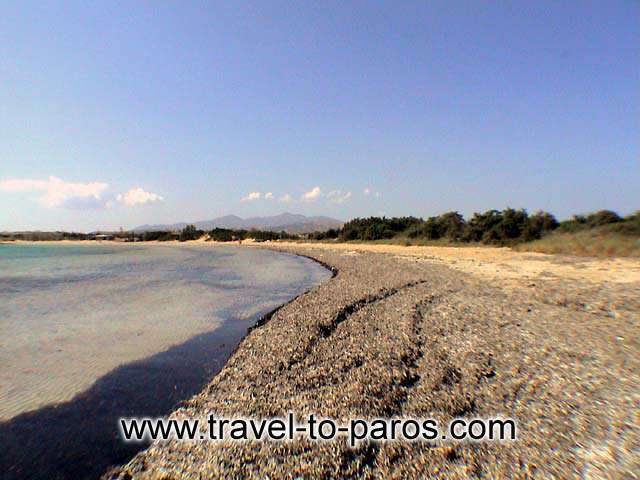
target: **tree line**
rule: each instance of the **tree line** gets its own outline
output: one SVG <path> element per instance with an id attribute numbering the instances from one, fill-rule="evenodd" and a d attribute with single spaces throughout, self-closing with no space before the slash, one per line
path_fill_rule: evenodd
<path id="1" fill-rule="evenodd" d="M 91 238 L 90 234 L 75 232 L 65 232 L 61 231 L 51 232 L 31 231 L 33 232 L 6 232 L 0 233 L 0 240 L 7 241 L 17 240 L 28 241 L 49 241 L 72 240 L 86 240 Z"/>
<path id="2" fill-rule="evenodd" d="M 208 232 L 209 239 L 213 241 L 219 241 L 224 242 L 248 239 L 249 238 L 259 241 L 285 240 L 298 239 L 298 235 L 288 233 L 285 231 L 280 231 L 248 230 L 243 229 L 239 230 L 219 228 L 216 228 Z"/>
<path id="3" fill-rule="evenodd" d="M 606 226 L 612 231 L 636 235 L 640 235 L 640 212 L 623 218 L 611 210 L 603 210 L 587 215 L 576 215 L 569 220 L 559 222 L 552 213 L 540 211 L 530 215 L 526 210 L 507 208 L 503 210 L 490 210 L 483 213 L 475 213 L 467 220 L 458 212 L 449 212 L 425 219 L 414 217 L 378 217 L 356 218 L 345 223 L 341 229 L 314 233 L 311 237 L 318 240 L 333 239 L 344 241 L 368 241 L 398 238 L 417 239 L 432 241 L 441 240 L 466 243 L 475 242 L 497 245 L 513 245 L 538 239 L 556 230 L 570 232 Z"/>
<path id="4" fill-rule="evenodd" d="M 156 231 L 149 231 L 141 233 L 141 239 L 145 241 L 165 241 L 176 240 L 183 241 L 196 240 L 206 236 L 208 240 L 214 241 L 225 242 L 239 241 L 251 238 L 257 241 L 282 240 L 289 239 L 298 239 L 298 235 L 290 234 L 284 231 L 279 232 L 258 230 L 235 229 L 215 228 L 209 231 L 198 229 L 193 225 L 188 225 L 178 232 Z"/>
<path id="5" fill-rule="evenodd" d="M 240 241 L 250 238 L 258 241 L 295 240 L 303 237 L 318 240 L 357 241 L 370 241 L 392 239 L 420 240 L 501 245 L 513 245 L 539 239 L 554 231 L 573 233 L 597 228 L 598 232 L 640 236 L 640 211 L 623 218 L 612 210 L 602 210 L 586 215 L 574 215 L 571 219 L 559 222 L 552 213 L 541 211 L 529 215 L 526 210 L 507 208 L 503 210 L 489 210 L 483 213 L 474 213 L 468 220 L 456 211 L 423 219 L 411 216 L 355 218 L 345 223 L 342 228 L 302 235 L 273 231 L 215 228 L 209 231 L 198 229 L 193 225 L 188 225 L 178 232 L 148 231 L 135 235 L 131 232 L 117 232 L 116 237 L 147 241 L 196 240 L 206 235 L 209 240 L 223 242 Z M 88 240 L 92 238 L 90 234 L 71 232 L 0 232 L 0 240 Z"/>

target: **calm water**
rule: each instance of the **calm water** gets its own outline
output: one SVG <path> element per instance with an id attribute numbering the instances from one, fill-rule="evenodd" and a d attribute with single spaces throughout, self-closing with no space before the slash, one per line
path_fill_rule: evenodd
<path id="1" fill-rule="evenodd" d="M 219 370 L 248 328 L 262 314 L 328 278 L 331 273 L 308 259 L 262 250 L 232 247 L 0 245 L 0 422 L 0 438 L 13 440 L 0 455 L 0 469 L 12 471 L 15 478 L 64 478 L 70 476 L 91 478 L 110 464 L 124 460 L 133 452 L 115 439 L 117 415 L 161 415 L 169 412 L 178 401 L 196 393 Z"/>

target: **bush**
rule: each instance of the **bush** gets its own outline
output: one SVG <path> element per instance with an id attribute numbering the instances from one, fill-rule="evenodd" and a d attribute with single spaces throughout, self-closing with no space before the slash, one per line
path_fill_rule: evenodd
<path id="1" fill-rule="evenodd" d="M 215 228 L 209 232 L 209 236 L 210 240 L 222 242 L 227 242 L 235 240 L 235 238 L 233 230 L 220 228 Z"/>
<path id="2" fill-rule="evenodd" d="M 336 229 L 330 229 L 326 231 L 320 231 L 311 233 L 308 237 L 314 240 L 319 240 L 334 239 L 338 238 L 340 234 L 340 230 Z"/>
<path id="3" fill-rule="evenodd" d="M 615 212 L 608 210 L 601 210 L 591 214 L 586 217 L 586 220 L 589 226 L 592 227 L 605 225 L 622 221 L 622 218 Z"/>
<path id="4" fill-rule="evenodd" d="M 224 242 L 243 240 L 251 237 L 257 241 L 263 241 L 298 238 L 296 236 L 283 231 L 277 232 L 269 231 L 253 230 L 249 231 L 245 230 L 236 230 L 219 228 L 215 228 L 209 232 L 210 240 Z"/>
<path id="5" fill-rule="evenodd" d="M 429 217 L 426 221 L 413 225 L 408 229 L 407 234 L 410 238 L 423 238 L 429 240 L 437 240 L 442 238 L 446 238 L 453 241 L 461 240 L 466 224 L 462 215 L 457 212 L 449 212 L 436 217 Z"/>
<path id="6" fill-rule="evenodd" d="M 169 232 L 165 231 L 147 231 L 142 233 L 142 241 L 168 241 L 173 239 L 173 235 Z"/>
<path id="7" fill-rule="evenodd" d="M 184 227 L 180 234 L 179 240 L 182 242 L 191 240 L 195 240 L 201 237 L 205 233 L 199 229 L 198 231 L 194 225 L 188 225 Z"/>
<path id="8" fill-rule="evenodd" d="M 341 240 L 376 240 L 392 238 L 398 234 L 404 232 L 411 227 L 421 223 L 421 219 L 413 217 L 395 217 L 391 218 L 381 217 L 371 217 L 367 218 L 357 218 L 345 223 L 340 233 Z"/>
<path id="9" fill-rule="evenodd" d="M 600 210 L 600 211 L 586 215 L 574 215 L 572 219 L 561 222 L 559 226 L 561 232 L 576 232 L 597 227 L 626 221 L 628 219 L 623 219 L 615 212 L 608 210 Z"/>
<path id="10" fill-rule="evenodd" d="M 495 210 L 490 210 L 484 213 L 474 213 L 473 217 L 468 221 L 462 237 L 463 241 L 472 242 L 479 242 L 486 238 L 497 238 L 496 233 L 488 234 L 501 222 L 501 215 L 499 211 Z"/>
<path id="11" fill-rule="evenodd" d="M 549 213 L 540 211 L 530 217 L 528 223 L 523 232 L 522 240 L 529 241 L 540 239 L 540 238 L 558 228 L 559 224 L 555 217 Z"/>

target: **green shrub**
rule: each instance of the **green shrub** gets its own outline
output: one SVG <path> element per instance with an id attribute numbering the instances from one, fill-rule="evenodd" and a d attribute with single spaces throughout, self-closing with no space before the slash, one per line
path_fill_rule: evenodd
<path id="1" fill-rule="evenodd" d="M 608 210 L 601 210 L 591 214 L 586 217 L 587 222 L 590 227 L 593 227 L 605 225 L 622 221 L 622 218 L 615 212 Z"/>
<path id="2" fill-rule="evenodd" d="M 421 219 L 413 217 L 394 217 L 390 218 L 382 217 L 371 217 L 367 218 L 357 218 L 345 223 L 340 233 L 341 240 L 373 240 L 388 239 L 406 231 L 416 225 L 422 223 Z"/>
<path id="3" fill-rule="evenodd" d="M 528 218 L 528 223 L 523 232 L 522 237 L 522 241 L 530 241 L 538 239 L 558 228 L 559 224 L 555 217 L 549 213 L 540 211 Z"/>
<path id="4" fill-rule="evenodd" d="M 209 236 L 210 240 L 222 242 L 227 242 L 235 240 L 234 233 L 231 229 L 215 228 L 209 232 Z"/>
<path id="5" fill-rule="evenodd" d="M 201 237 L 205 233 L 201 230 L 197 230 L 194 225 L 188 225 L 184 227 L 180 234 L 179 240 L 182 242 L 191 240 L 195 240 Z"/>
<path id="6" fill-rule="evenodd" d="M 314 232 L 309 235 L 310 238 L 314 240 L 319 240 L 334 239 L 338 238 L 340 234 L 340 230 L 336 229 L 330 229 L 326 231 L 324 231 Z"/>
<path id="7" fill-rule="evenodd" d="M 253 238 L 257 241 L 263 241 L 298 238 L 297 236 L 283 231 L 278 232 L 270 231 L 253 230 L 249 231 L 245 230 L 236 230 L 219 228 L 215 228 L 208 233 L 211 240 L 216 241 L 225 242 L 241 240 L 249 238 Z"/>

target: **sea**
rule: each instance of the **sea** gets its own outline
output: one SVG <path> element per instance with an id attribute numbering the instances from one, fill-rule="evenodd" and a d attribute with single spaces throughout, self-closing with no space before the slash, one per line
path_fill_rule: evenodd
<path id="1" fill-rule="evenodd" d="M 197 393 L 218 371 L 256 320 L 274 308 L 328 279 L 332 273 L 308 258 L 262 249 L 231 246 L 48 244 L 0 244 L 0 436 L 5 444 L 0 451 L 0 469 L 11 478 L 97 478 L 110 465 L 124 462 L 144 445 L 123 444 L 118 436 L 117 421 L 120 416 L 166 416 L 180 402 Z"/>

